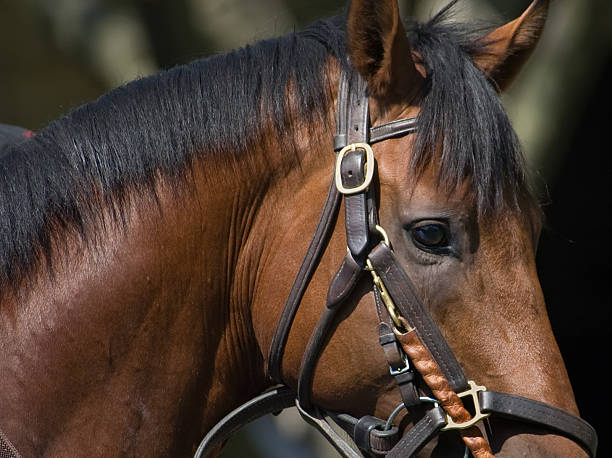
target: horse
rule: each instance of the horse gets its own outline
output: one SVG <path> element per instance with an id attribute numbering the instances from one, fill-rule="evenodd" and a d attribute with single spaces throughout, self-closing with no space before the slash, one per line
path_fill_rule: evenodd
<path id="1" fill-rule="evenodd" d="M 305 30 L 198 61 L 129 83 L 53 122 L 29 138 L 4 148 L 0 157 L 0 432 L 1 456 L 185 456 L 193 454 L 202 436 L 228 413 L 255 396 L 289 392 L 305 417 L 325 430 L 320 412 L 347 412 L 339 420 L 354 418 L 358 449 L 336 445 L 346 455 L 375 453 L 373 440 L 393 431 L 395 441 L 387 456 L 465 456 L 582 456 L 595 454 L 597 436 L 579 416 L 572 389 L 547 316 L 534 259 L 543 217 L 527 181 L 520 145 L 499 99 L 536 46 L 546 19 L 549 0 L 535 0 L 520 17 L 498 28 L 482 29 L 450 21 L 456 0 L 426 23 L 402 23 L 396 0 L 352 0 L 345 14 L 317 22 Z"/>

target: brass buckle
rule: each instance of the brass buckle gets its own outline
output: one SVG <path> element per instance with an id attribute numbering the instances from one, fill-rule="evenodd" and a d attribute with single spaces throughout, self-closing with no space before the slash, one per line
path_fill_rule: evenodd
<path id="1" fill-rule="evenodd" d="M 440 430 L 445 431 L 463 429 L 469 428 L 485 418 L 489 417 L 491 413 L 483 413 L 482 414 L 478 397 L 478 392 L 486 391 L 486 387 L 477 385 L 474 381 L 467 381 L 471 388 L 457 395 L 461 398 L 471 395 L 472 396 L 475 412 L 471 420 L 461 423 L 455 423 L 451 417 L 447 413 L 446 417 L 447 425 Z"/>
<path id="2" fill-rule="evenodd" d="M 374 268 L 369 257 L 366 261 L 367 270 L 369 270 L 373 278 L 373 282 L 378 289 L 381 298 L 397 332 L 404 333 L 409 332 L 413 328 L 406 329 L 403 322 L 400 320 L 401 312 L 395 304 L 382 280 Z"/>
<path id="3" fill-rule="evenodd" d="M 337 188 L 340 193 L 347 195 L 359 193 L 367 189 L 371 183 L 374 173 L 374 154 L 370 145 L 366 143 L 353 143 L 343 148 L 338 154 L 336 159 L 335 176 L 335 183 Z M 366 175 L 362 184 L 352 188 L 347 188 L 343 185 L 341 175 L 341 164 L 343 159 L 347 152 L 354 151 L 359 148 L 365 150 L 366 154 L 366 162 L 365 166 L 366 170 Z"/>

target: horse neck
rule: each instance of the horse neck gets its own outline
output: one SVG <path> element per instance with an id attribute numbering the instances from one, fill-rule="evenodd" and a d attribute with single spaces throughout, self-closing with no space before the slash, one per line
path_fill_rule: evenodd
<path id="1" fill-rule="evenodd" d="M 75 450 L 97 450 L 106 454 L 163 455 L 188 453 L 193 442 L 234 404 L 263 389 L 266 382 L 261 354 L 254 339 L 250 324 L 249 300 L 253 279 L 250 269 L 265 242 L 262 234 L 255 229 L 259 208 L 269 188 L 266 171 L 246 169 L 242 172 L 210 173 L 209 163 L 194 164 L 190 184 L 160 183 L 156 197 L 137 196 L 130 200 L 124 227 L 113 225 L 88 248 L 77 241 L 55 256 L 53 277 L 41 272 L 25 291 L 6 296 L 0 308 L 1 387 L 0 392 L 0 428 L 24 455 L 63 455 Z"/>

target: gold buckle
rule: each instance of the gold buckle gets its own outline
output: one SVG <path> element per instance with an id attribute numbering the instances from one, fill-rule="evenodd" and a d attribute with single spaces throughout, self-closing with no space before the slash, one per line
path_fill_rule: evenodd
<path id="1" fill-rule="evenodd" d="M 371 183 L 374 173 L 374 154 L 370 145 L 366 143 L 353 143 L 343 148 L 338 154 L 336 159 L 335 176 L 335 183 L 337 188 L 340 193 L 349 195 L 359 193 L 367 189 Z M 341 164 L 343 159 L 347 152 L 354 151 L 359 148 L 365 150 L 366 154 L 366 162 L 365 166 L 366 170 L 366 175 L 362 184 L 352 188 L 347 188 L 343 185 L 341 175 Z"/>
<path id="2" fill-rule="evenodd" d="M 400 320 L 401 314 L 391 297 L 384 283 L 374 268 L 369 257 L 366 261 L 367 270 L 369 270 L 373 279 L 373 283 L 377 286 L 382 300 L 393 323 L 395 330 L 403 334 L 413 329 L 406 329 L 404 323 Z"/>
<path id="3" fill-rule="evenodd" d="M 372 276 L 374 285 L 378 288 L 379 293 L 385 307 L 386 308 L 394 326 L 394 331 L 403 334 L 407 333 L 414 329 L 401 314 L 399 309 L 391 297 L 381 277 L 379 276 L 374 267 L 371 260 L 367 257 L 366 262 L 366 270 L 370 271 Z M 385 230 L 380 225 L 376 225 L 376 229 L 382 237 L 382 241 L 387 247 L 391 248 L 389 237 Z"/>
<path id="4" fill-rule="evenodd" d="M 461 398 L 471 395 L 472 396 L 475 412 L 471 420 L 461 423 L 455 423 L 451 417 L 447 413 L 446 416 L 447 425 L 442 428 L 441 431 L 464 429 L 469 428 L 485 418 L 489 417 L 491 413 L 483 413 L 482 414 L 478 397 L 478 392 L 486 391 L 486 387 L 477 385 L 474 381 L 467 381 L 471 388 L 457 395 Z"/>

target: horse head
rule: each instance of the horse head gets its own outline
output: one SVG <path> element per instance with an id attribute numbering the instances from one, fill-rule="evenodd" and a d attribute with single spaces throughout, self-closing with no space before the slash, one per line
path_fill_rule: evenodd
<path id="1" fill-rule="evenodd" d="M 535 0 L 519 18 L 487 33 L 474 35 L 443 23 L 448 7 L 426 26 L 413 25 L 406 35 L 395 0 L 383 2 L 352 1 L 347 20 L 347 46 L 351 65 L 368 84 L 369 122 L 375 129 L 401 119 L 417 119 L 416 134 L 395 136 L 372 146 L 377 171 L 371 185 L 376 191 L 363 199 L 363 211 L 372 211 L 366 200 L 374 199 L 380 230 L 415 289 L 468 378 L 493 390 L 540 401 L 576 415 L 577 409 L 566 370 L 550 326 L 536 270 L 535 255 L 543 217 L 526 181 L 520 146 L 499 101 L 498 94 L 508 87 L 535 47 L 543 29 L 549 2 Z M 385 339 L 377 323 L 385 321 L 394 326 L 379 295 L 378 304 L 370 275 L 364 274 L 357 281 L 323 344 L 311 385 L 314 403 L 336 411 L 350 410 L 352 416 L 375 415 L 385 419 L 403 400 L 389 370 L 390 361 L 377 343 Z M 275 342 L 269 316 L 280 316 L 277 306 L 289 293 L 292 275 L 285 277 L 279 271 L 296 272 L 299 266 L 290 254 L 307 251 L 301 240 L 308 240 L 320 210 L 308 203 L 313 195 L 323 196 L 329 165 L 316 150 L 308 159 L 310 168 L 301 169 L 286 191 L 295 196 L 275 220 L 279 233 L 261 270 L 253 311 L 254 329 L 264 353 Z M 347 241 L 356 234 L 344 226 L 355 226 L 354 206 L 345 200 L 346 212 L 342 211 L 334 233 L 304 296 L 288 338 L 279 379 L 296 388 L 303 382 L 308 351 L 319 329 L 317 321 L 324 312 L 330 281 L 345 257 Z M 488 420 L 491 448 L 502 457 L 525 453 L 541 456 L 582 455 L 584 451 L 572 441 L 537 428 L 493 417 Z M 448 453 L 454 439 L 443 435 L 437 446 L 438 453 Z M 410 411 L 400 423 L 408 431 L 417 420 Z M 370 219 L 371 238 L 378 240 Z M 410 322 L 420 334 L 429 332 Z M 374 167 L 364 158 L 366 170 Z M 349 253 L 359 256 L 349 243 Z"/>

